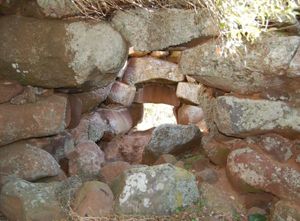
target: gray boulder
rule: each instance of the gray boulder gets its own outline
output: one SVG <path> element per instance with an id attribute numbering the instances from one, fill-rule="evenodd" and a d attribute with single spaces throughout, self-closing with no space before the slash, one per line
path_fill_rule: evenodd
<path id="1" fill-rule="evenodd" d="M 215 122 L 219 130 L 223 133 L 230 136 L 245 137 L 251 135 L 257 135 L 269 132 L 275 132 L 290 136 L 298 136 L 300 131 L 300 112 L 299 108 L 295 108 L 290 106 L 286 103 L 280 101 L 258 100 L 249 99 L 232 97 L 233 96 L 222 96 L 217 98 L 214 112 L 215 118 Z"/>
<path id="2" fill-rule="evenodd" d="M 126 170 L 113 184 L 112 189 L 116 198 L 116 211 L 121 214 L 142 215 L 167 215 L 175 212 L 177 208 L 186 207 L 191 205 L 198 200 L 199 194 L 196 181 L 194 175 L 183 169 L 174 166 L 170 164 L 161 165 L 150 167 L 139 167 Z"/>
<path id="3" fill-rule="evenodd" d="M 190 41 L 195 38 L 211 36 L 217 36 L 218 34 L 217 28 L 210 18 L 209 14 L 204 10 L 200 11 L 196 13 L 192 10 L 170 9 L 164 9 L 152 11 L 143 9 L 131 9 L 133 10 L 122 11 L 118 11 L 112 20 L 114 27 L 128 40 L 135 50 L 146 51 L 161 50 L 170 46 L 177 45 Z"/>
<path id="4" fill-rule="evenodd" d="M 60 220 L 67 220 L 67 201 L 69 201 L 74 193 L 79 187 L 81 185 L 81 181 L 76 178 L 70 178 L 63 182 L 41 183 L 31 183 L 21 179 L 9 178 L 4 185 L 0 194 L 0 211 L 10 220 L 26 221 L 31 220 L 41 220 L 45 221 Z"/>
<path id="5" fill-rule="evenodd" d="M 266 91 L 276 92 L 282 95 L 287 92 L 293 92 L 300 86 L 300 81 L 296 78 L 299 73 L 299 60 L 294 57 L 299 57 L 299 53 L 295 56 L 300 44 L 300 37 L 296 36 L 269 36 L 252 45 L 247 45 L 247 51 L 240 51 L 238 56 L 231 56 L 225 57 L 217 53 L 216 46 L 218 43 L 213 40 L 209 41 L 194 48 L 184 51 L 179 65 L 181 73 L 192 76 L 198 81 L 211 87 L 218 88 L 225 91 L 243 94 L 249 94 Z M 287 76 L 291 77 L 292 79 L 288 78 Z"/>
<path id="6" fill-rule="evenodd" d="M 143 155 L 143 162 L 147 164 L 153 163 L 158 159 L 160 155 L 165 154 L 177 154 L 190 149 L 194 147 L 200 147 L 201 143 L 201 139 L 202 135 L 198 127 L 194 125 L 183 125 L 167 124 L 163 124 L 158 127 L 152 132 L 152 136 L 150 141 L 145 148 Z"/>
<path id="7" fill-rule="evenodd" d="M 7 16 L 0 19 L 0 29 L 1 33 L 0 40 L 2 42 L 0 54 L 0 75 L 18 80 L 24 84 L 49 88 L 72 87 L 102 87 L 112 82 L 123 65 L 127 57 L 128 49 L 126 44 L 121 35 L 105 22 L 91 23 L 81 21 L 77 22 L 69 22 L 58 20 L 40 20 L 32 18 L 13 16 Z"/>

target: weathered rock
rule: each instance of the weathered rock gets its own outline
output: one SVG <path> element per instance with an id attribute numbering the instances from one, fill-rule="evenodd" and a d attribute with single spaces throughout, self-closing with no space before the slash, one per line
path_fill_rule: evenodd
<path id="1" fill-rule="evenodd" d="M 47 152 L 41 149 L 20 143 L 15 143 L 0 148 L 0 176 L 12 175 L 29 181 L 33 181 L 45 177 L 58 175 L 60 167 L 53 157 Z"/>
<path id="2" fill-rule="evenodd" d="M 97 107 L 100 104 L 107 99 L 107 97 L 111 89 L 112 84 L 109 84 L 108 86 L 91 91 L 87 92 L 73 94 L 71 95 L 76 97 L 81 100 L 82 106 L 82 113 L 86 113 L 91 111 Z"/>
<path id="3" fill-rule="evenodd" d="M 115 181 L 112 188 L 116 198 L 116 208 L 117 212 L 122 214 L 151 215 L 163 215 L 170 214 L 176 211 L 177 208 L 189 206 L 198 200 L 199 195 L 195 178 L 192 174 L 185 170 L 173 166 L 169 164 L 160 165 L 151 167 L 140 167 L 127 170 Z"/>
<path id="4" fill-rule="evenodd" d="M 19 84 L 17 82 L 9 81 L 0 80 L 0 104 L 3 103 L 8 102 L 14 97 L 23 92 L 23 87 Z"/>
<path id="5" fill-rule="evenodd" d="M 77 97 L 72 95 L 68 95 L 67 97 L 68 99 L 68 103 L 71 111 L 70 112 L 70 117 L 69 115 L 70 121 L 70 122 L 68 126 L 69 129 L 75 128 L 80 122 L 81 116 L 83 111 L 82 110 L 82 101 Z"/>
<path id="6" fill-rule="evenodd" d="M 100 176 L 101 180 L 109 185 L 111 185 L 114 180 L 126 170 L 130 168 L 132 166 L 128 163 L 123 161 L 116 161 L 114 162 L 110 162 L 106 164 L 101 168 L 100 172 Z"/>
<path id="7" fill-rule="evenodd" d="M 300 220 L 300 210 L 299 206 L 298 206 L 293 203 L 286 201 L 282 201 L 277 202 L 272 210 L 271 215 L 271 220 L 274 221 L 295 221 Z"/>
<path id="8" fill-rule="evenodd" d="M 154 164 L 155 165 L 165 164 L 168 163 L 174 165 L 175 165 L 177 161 L 176 157 L 170 154 L 163 154 L 163 156 L 162 154 Z"/>
<path id="9" fill-rule="evenodd" d="M 201 10 L 196 13 L 192 10 L 166 9 L 151 11 L 144 9 L 132 9 L 134 10 L 118 11 L 112 20 L 112 22 L 116 29 L 121 32 L 134 48 L 135 50 L 148 51 L 161 50 L 170 46 L 185 43 L 195 38 L 201 37 L 214 36 L 218 36 L 217 28 L 212 21 L 206 10 Z"/>
<path id="10" fill-rule="evenodd" d="M 176 93 L 177 97 L 182 99 L 190 103 L 195 104 L 200 104 L 200 97 L 202 94 L 203 89 L 202 85 L 198 84 L 191 83 L 185 82 L 180 82 L 177 87 Z"/>
<path id="11" fill-rule="evenodd" d="M 67 203 L 72 196 L 72 192 L 76 190 L 81 184 L 81 181 L 75 178 L 70 178 L 63 182 L 41 183 L 32 183 L 19 179 L 12 178 L 7 181 L 1 190 L 0 199 L 0 211 L 10 220 L 28 221 L 29 220 L 43 220 L 47 221 L 60 220 L 66 220 L 67 216 L 66 211 Z"/>
<path id="12" fill-rule="evenodd" d="M 132 119 L 133 125 L 133 127 L 137 125 L 138 123 L 142 122 L 144 114 L 144 108 L 143 104 L 134 103 L 129 107 L 128 108 L 129 114 L 130 114 Z"/>
<path id="13" fill-rule="evenodd" d="M 277 162 L 272 160 L 263 154 L 262 154 L 247 147 L 245 148 L 239 149 L 232 151 L 228 157 L 227 168 L 228 171 L 233 184 L 240 189 L 244 191 L 254 191 L 257 189 L 272 193 L 280 198 L 294 201 L 298 203 L 300 202 L 300 195 L 299 191 L 300 183 L 300 172 L 293 168 L 286 165 L 283 165 Z"/>
<path id="14" fill-rule="evenodd" d="M 141 58 L 130 58 L 127 69 L 124 74 L 123 81 L 128 84 L 133 85 L 141 83 L 150 82 L 156 82 L 159 80 L 160 83 L 164 82 L 167 83 L 173 83 L 185 80 L 184 79 L 184 75 L 178 73 L 177 65 L 173 63 L 150 57 L 145 57 Z"/>
<path id="15" fill-rule="evenodd" d="M 97 177 L 101 168 L 102 163 L 104 163 L 104 154 L 98 146 L 94 142 L 90 141 L 84 141 L 86 142 L 79 143 L 76 147 L 75 151 L 70 152 L 67 156 L 69 160 L 69 174 L 72 175 L 78 175 L 83 178 L 92 178 Z"/>
<path id="16" fill-rule="evenodd" d="M 198 127 L 194 125 L 183 125 L 163 124 L 155 129 L 152 133 L 151 139 L 149 143 L 146 147 L 143 156 L 143 162 L 147 164 L 153 163 L 158 159 L 160 155 L 165 154 L 177 154 L 184 151 L 188 150 L 194 147 L 200 147 L 201 141 L 201 133 Z"/>
<path id="17" fill-rule="evenodd" d="M 41 9 L 43 13 L 47 16 L 55 18 L 59 18 L 69 16 L 75 15 L 80 13 L 79 9 L 76 6 L 72 1 L 66 0 L 50 0 L 52 1 L 46 0 L 36 0 L 38 5 Z"/>
<path id="18" fill-rule="evenodd" d="M 136 88 L 133 86 L 128 85 L 121 82 L 115 82 L 112 87 L 109 95 L 108 96 L 108 101 L 114 103 L 120 104 L 124 106 L 129 106 L 131 105 L 133 101 L 135 96 Z"/>
<path id="19" fill-rule="evenodd" d="M 293 154 L 292 151 L 293 146 L 293 142 L 277 134 L 269 134 L 260 136 L 256 137 L 253 137 L 248 139 L 250 143 L 254 143 L 260 146 L 263 150 L 269 154 L 276 160 L 281 161 L 279 162 L 284 162 L 291 158 Z"/>
<path id="20" fill-rule="evenodd" d="M 245 220 L 241 218 L 246 215 L 246 213 L 245 209 L 238 200 L 232 199 L 229 194 L 225 191 L 217 187 L 207 183 L 202 183 L 199 187 L 200 197 L 200 201 L 203 206 L 208 212 L 219 215 L 225 220 L 235 220 L 236 216 L 236 214 L 238 214 L 240 219 Z"/>
<path id="21" fill-rule="evenodd" d="M 58 20 L 40 20 L 32 18 L 13 16 L 6 16 L 0 18 L 0 29 L 2 34 L 0 37 L 2 43 L 0 55 L 0 63 L 1 75 L 18 80 L 24 84 L 49 88 L 70 87 L 103 87 L 113 81 L 117 73 L 122 67 L 127 57 L 128 49 L 120 34 L 113 29 L 109 24 L 102 22 L 93 24 L 85 22 L 69 22 Z M 17 37 L 22 35 L 22 38 Z M 10 50 L 14 48 L 17 50 Z"/>
<path id="22" fill-rule="evenodd" d="M 27 103 L 33 103 L 37 102 L 38 98 L 38 96 L 49 96 L 53 94 L 53 91 L 51 90 L 34 87 L 28 86 L 26 86 L 21 94 L 20 94 L 16 96 L 10 100 L 10 103 L 13 104 L 19 105 Z"/>
<path id="23" fill-rule="evenodd" d="M 255 100 L 232 97 L 233 96 L 221 96 L 216 99 L 215 114 L 215 121 L 219 130 L 227 135 L 232 136 L 244 137 L 248 135 L 256 135 L 268 132 L 272 133 L 273 132 L 283 133 L 290 136 L 299 134 L 300 130 L 300 113 L 299 108 L 294 108 L 283 102 L 279 101 L 259 100 Z"/>
<path id="24" fill-rule="evenodd" d="M 211 184 L 213 184 L 217 182 L 218 180 L 218 175 L 215 170 L 214 170 L 210 168 L 207 168 L 201 171 L 196 173 L 196 178 L 198 182 L 205 182 Z"/>
<path id="25" fill-rule="evenodd" d="M 293 80 L 286 78 L 287 72 L 289 66 L 295 67 L 291 61 L 297 64 L 297 59 L 293 59 L 300 43 L 300 38 L 297 36 L 283 36 L 279 37 L 273 36 L 266 36 L 259 42 L 253 45 L 247 46 L 247 52 L 241 52 L 238 57 L 225 57 L 216 53 L 216 42 L 213 40 L 184 52 L 179 65 L 182 73 L 190 75 L 200 82 L 211 87 L 218 88 L 228 92 L 231 91 L 243 94 L 249 94 L 269 90 L 275 90 L 282 93 L 290 90 L 289 84 L 296 80 L 299 88 L 299 80 L 295 79 Z"/>
<path id="26" fill-rule="evenodd" d="M 95 112 L 94 113 L 86 114 L 80 121 L 79 125 L 75 128 L 71 130 L 70 131 L 71 134 L 74 140 L 75 144 L 77 144 L 83 141 L 87 141 L 90 140 L 96 142 L 100 140 L 103 136 L 105 132 L 109 130 L 109 128 L 106 121 L 101 117 L 99 113 Z"/>
<path id="27" fill-rule="evenodd" d="M 74 211 L 81 217 L 98 217 L 107 215 L 113 212 L 114 197 L 112 192 L 107 184 L 101 182 L 95 181 L 91 181 L 89 182 L 85 182 L 77 192 L 72 206 Z"/>
<path id="28" fill-rule="evenodd" d="M 113 134 L 118 135 L 127 133 L 133 126 L 133 121 L 130 113 L 128 109 L 126 108 L 121 108 L 111 109 L 105 108 L 101 108 L 97 110 L 97 111 L 103 119 L 105 119 L 108 123 L 110 132 Z"/>
<path id="29" fill-rule="evenodd" d="M 177 114 L 177 123 L 180 124 L 188 125 L 189 124 L 196 124 L 204 120 L 204 114 L 202 108 L 197 106 L 187 105 L 184 104 L 178 109 Z"/>
<path id="30" fill-rule="evenodd" d="M 179 106 L 180 102 L 176 95 L 176 87 L 171 85 L 150 84 L 148 84 L 143 86 L 143 87 L 138 89 L 135 97 L 134 102 L 139 103 L 159 103 L 168 104 L 174 106 Z"/>
<path id="31" fill-rule="evenodd" d="M 19 140 L 28 138 L 33 137 L 39 137 L 53 135 L 57 134 L 63 131 L 67 125 L 66 124 L 67 119 L 66 118 L 68 110 L 67 107 L 67 100 L 65 97 L 54 95 L 53 96 L 42 98 L 34 104 L 25 104 L 21 106 L 17 105 L 5 104 L 0 105 L 0 146 Z"/>
<path id="32" fill-rule="evenodd" d="M 117 137 L 113 138 L 110 142 L 101 142 L 100 145 L 103 150 L 105 154 L 106 161 L 120 161 L 118 160 L 129 162 L 132 164 L 136 164 L 141 163 L 142 159 L 143 152 L 151 137 L 151 134 L 152 130 L 147 130 L 149 131 L 143 131 L 131 132 L 130 134 L 119 137 Z"/>
<path id="33" fill-rule="evenodd" d="M 195 172 L 199 172 L 204 170 L 205 169 L 209 167 L 210 163 L 208 158 L 202 154 L 192 154 L 194 155 L 185 159 L 184 160 L 184 168 L 191 170 Z"/>

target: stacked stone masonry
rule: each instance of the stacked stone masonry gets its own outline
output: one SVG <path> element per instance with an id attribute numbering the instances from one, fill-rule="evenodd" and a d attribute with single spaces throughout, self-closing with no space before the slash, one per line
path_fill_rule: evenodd
<path id="1" fill-rule="evenodd" d="M 298 34 L 273 33 L 265 34 L 257 43 L 247 46 L 247 52 L 242 52 L 239 57 L 224 57 L 216 51 L 218 29 L 205 10 L 167 9 L 148 10 L 142 9 L 132 9 L 116 12 L 109 21 L 96 21 L 78 18 L 78 8 L 68 0 L 0 1 L 0 218 L 16 221 L 46 220 L 78 220 L 82 217 L 104 217 L 112 219 L 124 216 L 169 216 L 168 220 L 205 220 L 211 216 L 216 220 L 246 220 L 249 216 L 258 214 L 275 221 L 290 220 L 300 220 L 300 38 Z M 172 106 L 178 124 L 166 124 L 144 131 L 138 131 L 135 126 L 143 120 L 144 103 L 167 104 Z"/>

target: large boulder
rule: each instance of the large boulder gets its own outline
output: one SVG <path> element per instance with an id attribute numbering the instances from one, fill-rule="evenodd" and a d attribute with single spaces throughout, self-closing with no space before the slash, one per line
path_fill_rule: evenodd
<path id="1" fill-rule="evenodd" d="M 39 137 L 53 135 L 57 134 L 63 131 L 66 127 L 68 123 L 67 117 L 68 113 L 68 103 L 66 98 L 62 96 L 55 95 L 41 98 L 35 103 L 30 103 L 22 105 L 0 104 L 0 146 L 19 140 L 34 137 Z"/>
<path id="2" fill-rule="evenodd" d="M 280 198 L 290 200 L 299 203 L 300 201 L 300 194 L 299 190 L 300 186 L 300 174 L 299 170 L 290 166 L 281 164 L 271 159 L 265 155 L 249 148 L 248 146 L 244 148 L 238 149 L 231 152 L 228 157 L 227 168 L 228 173 L 231 180 L 234 185 L 238 188 L 243 191 L 251 192 L 261 190 L 272 193 Z"/>
<path id="3" fill-rule="evenodd" d="M 247 46 L 247 51 L 240 52 L 238 56 L 232 56 L 226 57 L 217 53 L 216 46 L 217 42 L 213 40 L 184 52 L 179 65 L 182 73 L 192 76 L 198 81 L 211 87 L 217 88 L 229 92 L 231 91 L 243 94 L 248 94 L 271 90 L 275 90 L 282 95 L 285 92 L 289 91 L 293 92 L 291 85 L 297 81 L 298 89 L 300 84 L 299 79 L 295 78 L 298 75 L 293 73 L 298 73 L 297 67 L 299 60 L 294 58 L 300 43 L 300 37 L 296 36 L 283 36 L 279 37 L 273 36 L 267 36 L 255 44 Z M 292 79 L 294 75 L 294 80 L 287 78 L 288 74 Z"/>
<path id="4" fill-rule="evenodd" d="M 179 208 L 189 206 L 198 200 L 199 194 L 196 181 L 194 175 L 183 169 L 174 166 L 170 164 L 161 165 L 150 167 L 138 167 L 127 170 L 113 183 L 112 188 L 116 198 L 116 211 L 122 214 L 145 215 L 165 215 L 173 213 Z"/>
<path id="5" fill-rule="evenodd" d="M 153 163 L 158 159 L 160 155 L 165 154 L 177 154 L 196 147 L 200 147 L 201 143 L 201 139 L 202 135 L 198 127 L 194 125 L 183 125 L 163 124 L 156 128 L 152 133 L 151 139 L 149 143 L 146 147 L 143 156 L 143 162 L 147 164 Z"/>
<path id="6" fill-rule="evenodd" d="M 72 196 L 74 191 L 78 189 L 81 184 L 80 180 L 76 178 L 70 178 L 63 182 L 39 183 L 31 183 L 20 179 L 10 178 L 5 183 L 0 194 L 0 211 L 10 220 L 26 221 L 31 220 L 41 220 L 45 221 L 60 220 L 67 220 L 67 204 Z"/>
<path id="7" fill-rule="evenodd" d="M 0 18 L 0 29 L 1 33 L 0 40 L 2 43 L 0 54 L 0 66 L 1 74 L 8 78 L 13 78 L 25 84 L 49 88 L 70 87 L 102 87 L 112 82 L 123 65 L 127 57 L 128 49 L 121 35 L 117 32 L 108 24 L 104 22 L 95 23 L 81 22 L 69 22 L 58 20 L 40 20 L 32 18 L 13 16 L 8 16 Z"/>
<path id="8" fill-rule="evenodd" d="M 185 43 L 199 37 L 216 36 L 218 35 L 217 27 L 213 22 L 207 11 L 203 10 L 199 10 L 196 14 L 194 10 L 164 9 L 152 11 L 144 9 L 131 9 L 133 10 L 122 11 L 118 11 L 112 20 L 114 27 L 121 32 L 134 48 L 135 50 L 144 51 L 148 51 L 161 50 L 170 46 Z"/>
<path id="9" fill-rule="evenodd" d="M 300 220 L 300 210 L 299 205 L 295 205 L 295 204 L 291 202 L 281 200 L 277 202 L 272 209 L 271 214 L 271 220 L 274 221 L 293 221 Z"/>
<path id="10" fill-rule="evenodd" d="M 17 177 L 30 181 L 33 181 L 45 177 L 58 175 L 60 171 L 60 167 L 54 158 L 47 152 L 43 150 L 24 143 L 15 143 L 0 148 L 0 178 L 6 175 L 14 175 Z"/>
<path id="11" fill-rule="evenodd" d="M 233 136 L 244 137 L 250 135 L 262 134 L 268 132 L 276 132 L 284 134 L 288 136 L 299 136 L 300 128 L 300 113 L 299 109 L 288 105 L 287 103 L 279 101 L 262 100 L 256 100 L 243 98 L 239 98 L 231 96 L 222 96 L 217 98 L 214 112 L 215 114 L 215 122 L 219 130 L 226 135 Z"/>
<path id="12" fill-rule="evenodd" d="M 178 72 L 176 64 L 151 57 L 144 57 L 140 58 L 133 58 L 129 59 L 128 66 L 124 74 L 123 79 L 124 82 L 131 85 L 139 84 L 147 82 L 155 82 L 159 81 L 160 83 L 164 82 L 165 83 L 174 83 L 179 82 L 184 80 L 184 76 Z"/>

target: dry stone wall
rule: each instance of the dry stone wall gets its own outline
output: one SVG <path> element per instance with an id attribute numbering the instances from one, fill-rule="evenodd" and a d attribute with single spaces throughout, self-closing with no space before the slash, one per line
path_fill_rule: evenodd
<path id="1" fill-rule="evenodd" d="M 300 201 L 300 37 L 289 33 L 270 33 L 254 44 L 250 45 L 236 57 L 224 57 L 218 53 L 217 44 L 218 29 L 204 10 L 197 13 L 191 10 L 173 9 L 156 10 L 132 9 L 125 11 L 117 11 L 110 21 L 93 21 L 71 17 L 79 13 L 69 1 L 49 1 L 41 0 L 19 1 L 0 1 L 0 212 L 9 220 L 27 221 L 32 220 L 78 220 L 82 217 L 108 217 L 112 220 L 123 215 L 168 216 L 168 220 L 188 220 L 212 217 L 222 220 L 244 220 L 256 214 L 275 220 L 299 220 Z M 143 103 L 161 103 L 173 105 L 178 125 L 164 125 L 145 131 L 136 131 L 135 126 L 143 119 Z M 187 213 L 181 211 L 188 207 Z"/>

